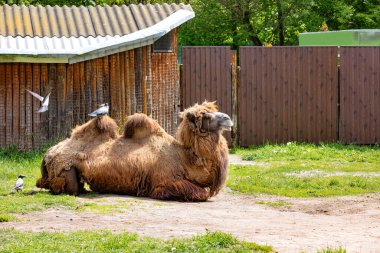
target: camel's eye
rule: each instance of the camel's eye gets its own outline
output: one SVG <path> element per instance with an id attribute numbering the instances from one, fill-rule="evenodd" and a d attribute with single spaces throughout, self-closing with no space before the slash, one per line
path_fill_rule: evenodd
<path id="1" fill-rule="evenodd" d="M 195 115 L 189 112 L 189 113 L 186 114 L 187 119 L 191 122 L 195 124 Z"/>

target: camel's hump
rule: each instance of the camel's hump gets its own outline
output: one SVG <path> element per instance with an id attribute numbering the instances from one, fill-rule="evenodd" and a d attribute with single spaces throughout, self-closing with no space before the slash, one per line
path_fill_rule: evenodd
<path id="1" fill-rule="evenodd" d="M 157 121 L 153 119 L 142 113 L 136 113 L 128 117 L 125 125 L 124 132 L 124 138 L 129 139 L 131 138 L 140 139 L 147 137 L 153 134 L 156 135 L 162 135 L 164 131 L 160 126 Z"/>

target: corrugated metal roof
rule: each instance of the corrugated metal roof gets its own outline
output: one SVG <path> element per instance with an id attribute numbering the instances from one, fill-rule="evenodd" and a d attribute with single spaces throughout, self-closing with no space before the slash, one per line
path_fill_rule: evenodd
<path id="1" fill-rule="evenodd" d="M 123 36 L 152 26 L 158 23 L 180 9 L 192 11 L 191 6 L 182 4 L 164 4 L 144 5 L 141 4 L 137 5 L 91 6 L 69 7 L 65 6 L 61 7 L 57 6 L 28 6 L 6 5 L 0 6 L 0 35 L 5 37 L 9 36 L 14 37 L 46 37 L 50 38 L 55 37 L 92 37 L 105 36 Z"/>
<path id="2" fill-rule="evenodd" d="M 152 18 L 146 19 L 136 20 L 135 24 L 137 28 L 132 32 L 120 35 L 115 34 L 116 28 L 105 25 L 104 27 L 98 24 L 99 28 L 94 28 L 94 30 L 112 31 L 113 35 L 82 36 L 59 37 L 55 36 L 51 37 L 46 36 L 42 37 L 36 36 L 4 36 L 0 34 L 0 62 L 42 62 L 51 63 L 55 62 L 66 63 L 73 63 L 88 60 L 144 46 L 152 44 L 158 39 L 175 28 L 194 17 L 194 12 L 191 10 L 179 9 L 164 18 L 152 15 Z M 152 5 L 145 6 L 141 5 L 134 5 L 129 9 L 138 8 L 156 8 Z M 83 29 L 79 26 L 76 27 L 82 29 L 80 34 L 86 34 L 87 29 Z M 70 29 L 56 29 L 54 30 L 67 31 Z M 191 9 L 189 5 L 181 5 Z M 0 26 L 4 24 L 0 18 Z M 19 31 L 24 26 L 19 26 Z M 137 10 L 132 11 L 130 12 L 137 12 Z M 162 5 L 168 7 L 170 5 Z"/>

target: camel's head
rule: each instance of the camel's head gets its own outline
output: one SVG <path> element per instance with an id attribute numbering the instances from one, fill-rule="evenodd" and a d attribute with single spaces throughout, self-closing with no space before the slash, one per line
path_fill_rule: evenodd
<path id="1" fill-rule="evenodd" d="M 182 119 L 182 123 L 187 124 L 194 132 L 198 132 L 201 134 L 205 134 L 213 132 L 220 132 L 224 130 L 230 130 L 233 125 L 232 121 L 228 115 L 218 111 L 217 107 L 214 102 L 209 102 L 205 101 L 204 103 L 200 104 L 196 104 L 180 113 L 180 118 Z"/>

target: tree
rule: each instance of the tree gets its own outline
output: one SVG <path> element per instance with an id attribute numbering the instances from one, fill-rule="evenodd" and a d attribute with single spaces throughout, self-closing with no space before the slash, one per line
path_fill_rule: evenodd
<path id="1" fill-rule="evenodd" d="M 352 6 L 354 10 L 351 22 L 349 26 L 349 28 L 356 29 L 360 29 L 367 28 L 365 29 L 375 28 L 379 28 L 380 22 L 380 0 L 358 0 L 350 1 L 346 0 L 346 3 L 351 3 Z"/>
<path id="2" fill-rule="evenodd" d="M 195 12 L 195 18 L 180 26 L 179 37 L 179 43 L 183 45 L 217 45 L 232 45 L 232 25 L 229 21 L 230 18 L 227 11 L 215 0 L 208 1 L 190 1 L 191 5 Z"/>
<path id="3" fill-rule="evenodd" d="M 125 4 L 174 3 L 184 2 L 191 5 L 195 12 L 195 18 L 181 26 L 179 30 L 179 44 L 184 45 L 232 45 L 235 49 L 239 46 L 252 45 L 260 46 L 267 43 L 274 45 L 297 45 L 299 32 L 318 32 L 324 21 L 330 30 L 380 28 L 380 0 L 183 0 L 79 0 L 0 0 L 0 4 L 14 4 L 70 5 L 102 5 Z"/>

